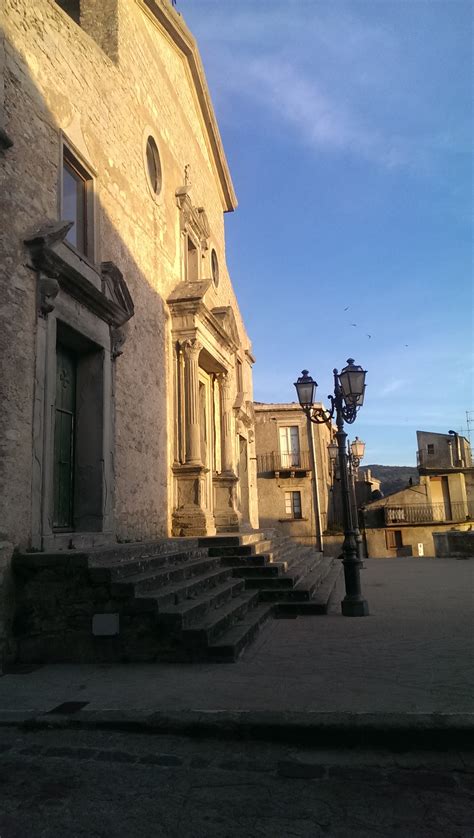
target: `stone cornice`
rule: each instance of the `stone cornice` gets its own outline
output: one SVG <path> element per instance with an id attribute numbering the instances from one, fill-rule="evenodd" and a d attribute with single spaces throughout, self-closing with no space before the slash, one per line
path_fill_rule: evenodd
<path id="1" fill-rule="evenodd" d="M 39 231 L 25 239 L 25 243 L 29 249 L 33 267 L 39 273 L 40 313 L 45 317 L 54 307 L 54 300 L 61 289 L 115 329 L 119 328 L 134 315 L 133 301 L 121 272 L 113 262 L 102 262 L 100 271 L 93 265 L 83 260 L 79 254 L 72 250 L 63 242 L 72 222 L 60 221 L 46 224 Z"/>
<path id="2" fill-rule="evenodd" d="M 220 315 L 225 309 L 217 309 L 218 317 L 204 303 L 203 297 L 212 284 L 212 280 L 202 280 L 193 282 L 183 282 L 177 286 L 167 300 L 174 321 L 173 328 L 174 333 L 178 336 L 181 330 L 177 321 L 180 316 L 192 315 L 195 320 L 194 327 L 209 332 L 222 345 L 231 353 L 235 353 L 238 348 L 238 338 L 233 317 L 228 314 L 223 320 Z M 185 326 L 185 331 L 189 330 L 189 323 Z"/>
<path id="3" fill-rule="evenodd" d="M 186 58 L 202 114 L 204 128 L 214 162 L 220 187 L 224 211 L 233 211 L 237 206 L 237 200 L 232 181 L 207 84 L 203 67 L 196 42 L 184 22 L 182 17 L 175 11 L 168 0 L 136 0 L 141 7 L 154 22 L 158 22 L 175 45 Z"/>

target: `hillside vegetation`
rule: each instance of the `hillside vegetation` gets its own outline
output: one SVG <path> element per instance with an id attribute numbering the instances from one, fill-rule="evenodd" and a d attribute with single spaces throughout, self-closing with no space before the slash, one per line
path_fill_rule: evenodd
<path id="1" fill-rule="evenodd" d="M 405 488 L 409 485 L 409 479 L 412 478 L 413 483 L 417 483 L 419 478 L 416 467 L 402 466 L 389 466 L 377 464 L 365 465 L 361 466 L 361 471 L 370 469 L 373 476 L 381 480 L 381 490 L 384 496 Z"/>

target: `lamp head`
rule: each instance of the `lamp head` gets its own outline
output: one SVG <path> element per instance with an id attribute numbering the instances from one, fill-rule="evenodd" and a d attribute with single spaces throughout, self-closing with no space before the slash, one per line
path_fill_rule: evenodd
<path id="1" fill-rule="evenodd" d="M 317 384 L 309 374 L 308 370 L 303 370 L 301 375 L 297 380 L 294 385 L 297 391 L 299 403 L 302 408 L 307 410 L 314 404 Z"/>
<path id="2" fill-rule="evenodd" d="M 350 445 L 352 456 L 359 461 L 363 459 L 365 451 L 365 442 L 362 441 L 356 436 L 354 441 Z"/>
<path id="3" fill-rule="evenodd" d="M 342 369 L 338 376 L 343 398 L 347 407 L 358 408 L 363 405 L 365 390 L 365 381 L 366 371 L 360 366 L 355 364 L 354 359 L 349 358 L 346 367 Z"/>

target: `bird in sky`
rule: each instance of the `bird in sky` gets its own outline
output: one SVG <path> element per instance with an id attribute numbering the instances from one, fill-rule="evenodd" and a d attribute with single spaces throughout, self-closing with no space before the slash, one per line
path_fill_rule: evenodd
<path id="1" fill-rule="evenodd" d="M 350 306 L 346 306 L 348 307 L 344 308 L 344 312 L 345 311 L 349 310 Z"/>
<path id="2" fill-rule="evenodd" d="M 367 334 L 367 336 L 370 340 L 372 336 L 369 334 Z"/>
<path id="3" fill-rule="evenodd" d="M 351 326 L 356 327 L 357 327 L 357 324 L 353 323 L 352 322 Z"/>

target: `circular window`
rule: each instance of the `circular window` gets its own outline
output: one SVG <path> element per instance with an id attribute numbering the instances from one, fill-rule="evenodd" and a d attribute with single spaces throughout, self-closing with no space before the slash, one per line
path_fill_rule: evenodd
<path id="1" fill-rule="evenodd" d="M 157 145 L 153 137 L 148 135 L 146 146 L 146 161 L 148 180 L 153 193 L 159 195 L 162 185 L 162 175 L 160 158 Z"/>
<path id="2" fill-rule="evenodd" d="M 211 269 L 212 279 L 215 286 L 217 288 L 219 281 L 219 265 L 217 255 L 215 250 L 213 249 L 211 253 Z"/>

